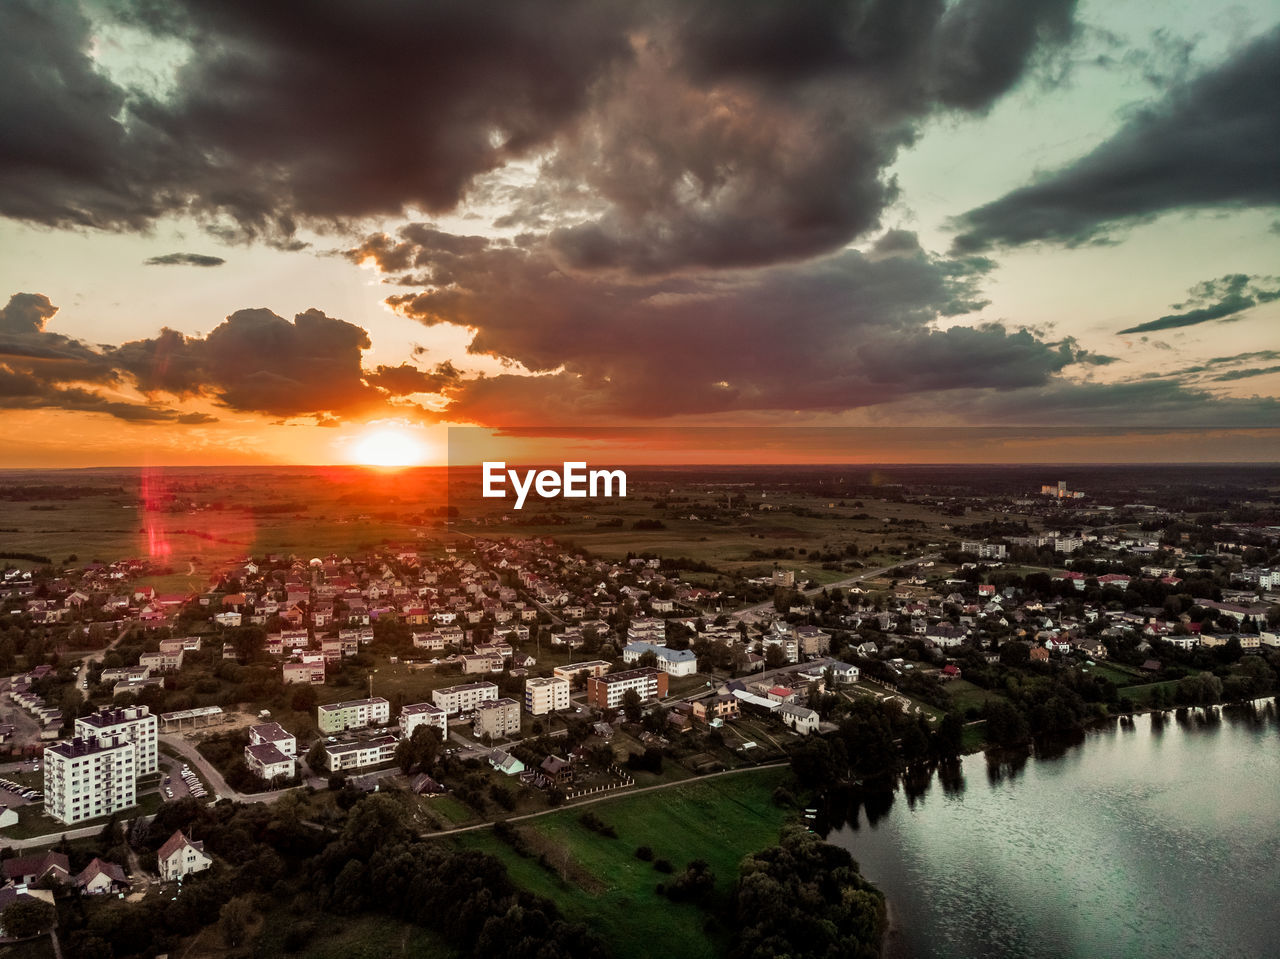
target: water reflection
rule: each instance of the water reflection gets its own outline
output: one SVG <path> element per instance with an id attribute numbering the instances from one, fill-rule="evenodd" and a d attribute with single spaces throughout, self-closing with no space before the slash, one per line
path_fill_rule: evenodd
<path id="1" fill-rule="evenodd" d="M 941 959 L 974 956 L 1078 959 L 1109 956 L 1275 956 L 1280 934 L 1280 818 L 1280 717 L 1274 700 L 1223 708 L 1183 707 L 1169 714 L 1140 715 L 1082 735 L 911 770 L 898 785 L 906 802 L 896 802 L 893 788 L 850 788 L 830 796 L 822 831 L 853 854 L 867 876 L 887 893 L 908 955 Z M 931 789 L 935 774 L 942 789 Z"/>

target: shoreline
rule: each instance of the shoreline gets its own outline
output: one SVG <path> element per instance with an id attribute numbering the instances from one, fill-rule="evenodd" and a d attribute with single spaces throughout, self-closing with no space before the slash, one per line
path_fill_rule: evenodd
<path id="1" fill-rule="evenodd" d="M 886 915 L 885 927 L 880 946 L 880 959 L 908 959 L 909 953 L 902 935 L 902 928 L 898 922 L 890 900 L 886 894 L 884 898 Z"/>

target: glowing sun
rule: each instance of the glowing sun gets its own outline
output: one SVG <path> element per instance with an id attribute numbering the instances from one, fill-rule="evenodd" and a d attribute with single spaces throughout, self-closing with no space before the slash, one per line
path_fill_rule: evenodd
<path id="1" fill-rule="evenodd" d="M 377 425 L 367 429 L 356 439 L 351 448 L 352 461 L 362 465 L 382 467 L 403 467 L 419 465 L 424 462 L 427 452 L 425 445 L 412 431 L 397 426 Z"/>

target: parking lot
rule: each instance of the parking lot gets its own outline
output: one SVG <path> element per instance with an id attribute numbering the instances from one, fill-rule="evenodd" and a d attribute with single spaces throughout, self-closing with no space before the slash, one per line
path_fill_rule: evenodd
<path id="1" fill-rule="evenodd" d="M 177 799 L 190 795 L 200 799 L 208 795 L 205 788 L 188 764 L 181 760 L 162 755 L 160 761 L 161 770 L 164 775 L 160 788 L 161 794 L 166 801 Z"/>
<path id="2" fill-rule="evenodd" d="M 34 787 L 10 778 L 11 774 L 0 775 L 0 804 L 12 807 L 32 803 L 38 804 L 44 801 L 40 787 Z M 30 764 L 24 763 L 21 768 L 25 771 L 29 769 L 37 775 L 41 774 L 39 763 Z"/>

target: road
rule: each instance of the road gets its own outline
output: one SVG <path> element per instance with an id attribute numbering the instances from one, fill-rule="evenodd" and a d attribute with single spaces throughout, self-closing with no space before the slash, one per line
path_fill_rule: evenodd
<path id="1" fill-rule="evenodd" d="M 866 571 L 839 581 L 802 591 L 802 595 L 809 596 L 819 595 L 823 590 L 831 590 L 845 588 L 869 579 L 873 579 L 885 575 L 894 569 L 914 566 L 927 561 L 936 560 L 941 557 L 937 552 L 907 559 L 884 567 Z M 734 612 L 730 617 L 736 621 L 753 621 L 758 614 L 764 611 L 773 609 L 773 601 L 769 600 Z"/>
<path id="2" fill-rule="evenodd" d="M 217 769 L 201 755 L 196 747 L 181 737 L 172 735 L 160 735 L 160 740 L 182 755 L 210 786 L 217 797 L 245 803 L 257 803 L 270 802 L 297 787 L 291 787 L 259 793 L 242 793 L 230 787 Z M 327 784 L 326 780 L 316 777 L 308 780 L 307 784 L 323 789 Z"/>
<path id="3" fill-rule="evenodd" d="M 95 658 L 95 654 L 88 654 L 81 659 L 81 664 L 76 677 L 75 688 L 84 691 L 90 661 Z M 125 635 L 126 630 L 122 625 L 116 637 L 102 650 L 96 656 L 100 661 L 105 658 L 106 653 L 113 649 Z"/>

